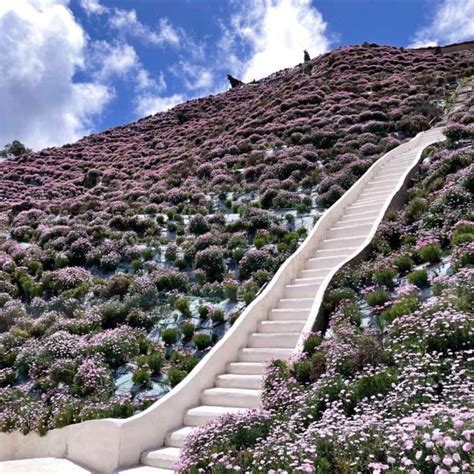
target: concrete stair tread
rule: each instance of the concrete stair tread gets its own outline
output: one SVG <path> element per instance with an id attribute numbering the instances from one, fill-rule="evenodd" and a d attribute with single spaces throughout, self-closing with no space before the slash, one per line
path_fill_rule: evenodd
<path id="1" fill-rule="evenodd" d="M 274 321 L 270 321 L 266 320 L 268 321 L 263 321 L 258 324 L 258 330 L 260 334 L 282 334 L 286 330 L 291 333 L 291 332 L 295 332 L 299 335 L 303 329 L 306 323 L 306 320 L 292 320 Z"/>
<path id="2" fill-rule="evenodd" d="M 262 389 L 261 388 L 263 379 L 262 375 L 252 374 L 243 374 L 225 373 L 227 374 L 222 374 L 216 377 L 216 387 L 229 388 L 250 388 L 258 390 Z M 238 386 L 243 385 L 245 386 Z"/>
<path id="3" fill-rule="evenodd" d="M 187 436 L 193 432 L 195 428 L 188 426 L 183 426 L 183 427 L 168 433 L 165 439 L 165 446 L 174 447 L 181 447 L 184 440 Z"/>
<path id="4" fill-rule="evenodd" d="M 264 364 L 260 362 L 232 362 L 227 365 L 227 374 L 229 375 L 233 374 L 240 375 L 262 375 L 264 368 Z"/>
<path id="5" fill-rule="evenodd" d="M 180 448 L 172 447 L 162 447 L 157 449 L 145 451 L 142 453 L 140 463 L 148 466 L 168 469 L 172 469 L 175 463 L 178 461 L 180 453 Z"/>
<path id="6" fill-rule="evenodd" d="M 300 331 L 296 332 L 290 332 L 278 333 L 274 332 L 270 333 L 254 333 L 249 336 L 249 340 L 248 347 L 253 348 L 294 348 L 298 340 L 300 335 Z"/>
<path id="7" fill-rule="evenodd" d="M 269 361 L 273 359 L 282 359 L 287 360 L 292 354 L 294 349 L 284 348 L 245 348 L 240 350 L 239 357 L 239 361 L 249 361 L 262 362 Z"/>

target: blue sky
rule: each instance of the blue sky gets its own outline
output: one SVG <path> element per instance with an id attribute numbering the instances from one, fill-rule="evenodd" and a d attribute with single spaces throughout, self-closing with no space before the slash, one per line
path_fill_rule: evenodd
<path id="1" fill-rule="evenodd" d="M 226 90 L 225 74 L 230 73 L 246 81 L 263 77 L 281 68 L 293 66 L 302 60 L 302 50 L 307 48 L 313 56 L 342 45 L 355 44 L 366 41 L 400 46 L 450 43 L 474 38 L 474 0 L 72 0 L 0 0 L 0 70 L 7 72 L 0 79 L 0 145 L 18 138 L 35 149 L 73 141 L 86 134 L 135 120 L 142 116 L 164 110 L 182 101 Z"/>

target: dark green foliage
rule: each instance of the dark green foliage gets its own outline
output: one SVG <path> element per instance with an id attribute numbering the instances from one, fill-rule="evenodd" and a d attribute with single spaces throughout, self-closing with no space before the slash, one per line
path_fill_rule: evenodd
<path id="1" fill-rule="evenodd" d="M 198 350 L 203 350 L 207 348 L 211 345 L 211 338 L 208 334 L 200 333 L 195 333 L 192 339 Z"/>
<path id="2" fill-rule="evenodd" d="M 428 275 L 426 270 L 425 269 L 421 269 L 410 273 L 407 277 L 409 282 L 419 287 L 420 288 L 427 286 L 428 282 Z"/>
<path id="3" fill-rule="evenodd" d="M 179 331 L 175 328 L 166 328 L 161 331 L 160 335 L 163 341 L 166 345 L 170 345 L 175 343 L 178 340 L 179 336 Z"/>

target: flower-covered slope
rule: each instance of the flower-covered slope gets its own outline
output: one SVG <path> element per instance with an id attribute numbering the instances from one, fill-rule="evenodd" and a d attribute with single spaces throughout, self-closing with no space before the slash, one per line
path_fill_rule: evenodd
<path id="1" fill-rule="evenodd" d="M 0 430 L 42 431 L 92 418 L 129 416 L 153 401 L 181 380 L 224 332 L 300 242 L 321 211 L 335 201 L 381 154 L 442 117 L 445 102 L 461 79 L 474 73 L 473 51 L 442 54 L 368 45 L 338 49 L 308 63 L 222 94 L 188 102 L 172 110 L 67 145 L 2 161 L 0 170 Z M 457 120 L 453 134 L 468 135 L 471 125 Z"/>
<path id="2" fill-rule="evenodd" d="M 474 137 L 474 102 L 471 98 L 470 108 L 452 116 L 446 129 L 447 143 L 430 147 L 426 152 L 419 179 L 409 192 L 409 201 L 401 211 L 387 216 L 376 236 L 370 255 L 363 265 L 349 267 L 338 274 L 323 304 L 329 325 L 324 338 L 318 333 L 307 338 L 302 356 L 288 363 L 273 361 L 267 369 L 262 408 L 242 415 L 228 415 L 193 432 L 188 438 L 178 467 L 180 472 L 204 472 L 385 473 L 468 473 L 472 468 L 474 417 L 474 380 L 472 370 L 474 355 L 474 314 L 473 309 L 474 259 Z"/>

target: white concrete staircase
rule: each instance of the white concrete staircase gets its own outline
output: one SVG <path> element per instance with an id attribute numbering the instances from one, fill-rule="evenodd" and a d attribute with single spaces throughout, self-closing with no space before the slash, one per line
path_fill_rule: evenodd
<path id="1" fill-rule="evenodd" d="M 318 315 L 325 291 L 335 273 L 364 250 L 373 238 L 379 224 L 390 205 L 402 195 L 408 178 L 419 161 L 425 147 L 444 138 L 439 129 L 431 129 L 384 155 L 322 216 L 306 239 L 292 256 L 283 264 L 267 287 L 245 310 L 225 335 L 182 382 L 147 410 L 127 419 L 92 420 L 49 432 L 44 436 L 0 433 L 0 460 L 29 458 L 66 457 L 97 472 L 106 474 L 122 472 L 132 474 L 171 473 L 185 439 L 196 427 L 226 413 L 244 411 L 260 404 L 262 373 L 266 361 L 277 358 L 284 359 L 301 350 L 305 337 L 320 321 Z M 31 459 L 31 473 L 35 472 L 35 459 Z M 4 467 L 0 461 L 0 473 L 7 474 Z"/>
<path id="2" fill-rule="evenodd" d="M 433 130 L 424 134 L 416 145 L 391 156 L 378 170 L 350 205 L 346 206 L 338 219 L 334 221 L 297 274 L 284 288 L 275 306 L 268 311 L 267 318 L 259 322 L 256 332 L 248 334 L 247 345 L 241 349 L 236 360 L 227 364 L 226 371 L 215 378 L 214 386 L 202 391 L 195 407 L 188 409 L 184 414 L 181 426 L 166 435 L 164 446 L 143 452 L 140 460 L 142 465 L 158 468 L 164 472 L 171 472 L 174 464 L 179 459 L 180 450 L 185 438 L 194 428 L 225 413 L 234 413 L 258 406 L 260 402 L 263 366 L 265 362 L 272 359 L 288 359 L 294 352 L 304 330 L 308 328 L 308 320 L 317 294 L 326 278 L 346 261 L 359 253 L 371 239 L 381 219 L 381 211 L 386 208 L 400 184 L 400 179 L 416 162 L 421 150 L 428 144 L 441 138 L 439 130 Z"/>

